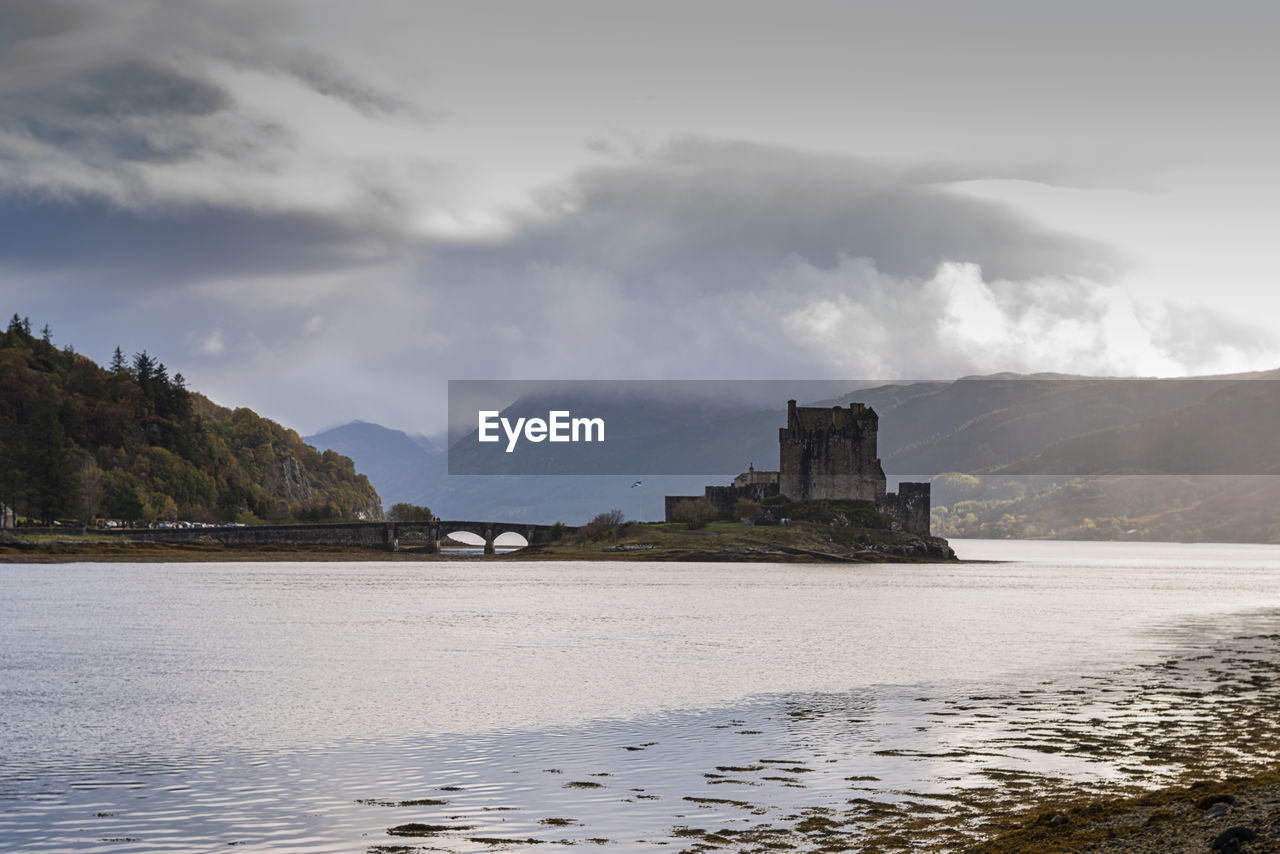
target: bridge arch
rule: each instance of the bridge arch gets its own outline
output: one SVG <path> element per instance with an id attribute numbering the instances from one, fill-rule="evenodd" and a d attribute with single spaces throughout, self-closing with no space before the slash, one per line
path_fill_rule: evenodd
<path id="1" fill-rule="evenodd" d="M 496 536 L 494 542 L 495 548 L 503 548 L 512 550 L 516 550 L 524 548 L 530 545 L 530 540 L 516 529 L 510 529 L 504 531 Z"/>
<path id="2" fill-rule="evenodd" d="M 439 545 L 444 548 L 449 546 L 475 548 L 484 546 L 485 541 L 482 535 L 464 529 L 452 530 L 442 527 L 439 533 Z"/>
<path id="3" fill-rule="evenodd" d="M 386 547 L 393 550 L 397 548 L 400 537 L 417 539 L 426 538 L 432 550 L 438 552 L 447 540 L 467 546 L 477 547 L 483 545 L 484 554 L 496 554 L 496 546 L 513 549 L 517 549 L 549 543 L 553 532 L 553 526 L 530 523 L 442 520 L 433 520 L 429 522 L 401 522 L 385 523 L 384 539 Z"/>

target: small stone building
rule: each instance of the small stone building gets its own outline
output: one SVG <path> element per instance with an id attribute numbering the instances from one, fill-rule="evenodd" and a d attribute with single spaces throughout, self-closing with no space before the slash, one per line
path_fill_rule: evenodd
<path id="1" fill-rule="evenodd" d="M 666 517 L 670 522 L 675 505 L 683 501 L 706 497 L 721 516 L 731 516 L 735 502 L 743 498 L 762 502 L 780 494 L 791 500 L 826 499 L 853 499 L 873 502 L 877 509 L 897 519 L 907 531 L 928 535 L 930 522 L 930 483 L 901 483 L 897 493 L 886 493 L 886 477 L 877 454 L 878 416 L 872 408 L 860 403 L 852 403 L 847 407 L 798 407 L 793 399 L 788 402 L 787 426 L 779 430 L 779 471 L 755 471 L 753 464 L 729 486 L 706 486 L 703 496 L 666 496 Z"/>

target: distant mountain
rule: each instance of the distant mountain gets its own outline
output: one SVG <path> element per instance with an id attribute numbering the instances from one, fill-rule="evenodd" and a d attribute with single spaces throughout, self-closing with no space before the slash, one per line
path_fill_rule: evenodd
<path id="1" fill-rule="evenodd" d="M 407 434 L 410 439 L 432 455 L 440 454 L 445 452 L 447 445 L 447 438 L 442 436 L 432 437 L 420 432 L 418 433 Z"/>
<path id="2" fill-rule="evenodd" d="M 367 422 L 357 420 L 303 439 L 318 449 L 330 449 L 353 459 L 358 470 L 365 474 L 378 489 L 386 506 L 402 502 L 421 504 L 437 509 L 426 497 L 434 495 L 436 485 L 441 483 L 446 473 L 447 459 L 441 451 L 433 452 L 403 432 Z"/>
<path id="3" fill-rule="evenodd" d="M 1000 375 L 964 379 L 948 383 L 925 383 L 869 389 L 849 396 L 873 406 L 881 417 L 880 454 L 887 472 L 930 475 L 946 472 L 1008 472 L 1033 473 L 1084 473 L 1075 462 L 1063 469 L 1065 461 L 1055 456 L 1037 457 L 1051 444 L 1111 431 L 1125 431 L 1146 419 L 1168 415 L 1200 404 L 1216 392 L 1241 383 L 1237 380 L 1215 379 L 1175 380 L 1123 380 L 1057 375 Z M 1212 438 L 1216 431 L 1207 429 L 1201 435 Z"/>
<path id="4" fill-rule="evenodd" d="M 346 424 L 303 439 L 319 449 L 331 449 L 357 460 L 358 467 L 376 483 L 386 480 L 407 464 L 426 461 L 440 452 L 433 453 L 403 432 L 360 420 Z"/>
<path id="5" fill-rule="evenodd" d="M 1119 426 L 1105 427 L 1105 422 L 1097 424 L 1093 430 L 1055 441 L 1051 434 L 1044 437 L 1051 441 L 1033 455 L 1001 468 L 1001 473 L 1050 472 L 1069 474 L 1258 474 L 1280 464 L 1280 431 L 1273 426 L 1280 423 L 1280 382 L 1269 380 L 1224 381 L 1215 379 L 1182 381 L 1149 385 L 1173 391 L 1149 410 Z"/>

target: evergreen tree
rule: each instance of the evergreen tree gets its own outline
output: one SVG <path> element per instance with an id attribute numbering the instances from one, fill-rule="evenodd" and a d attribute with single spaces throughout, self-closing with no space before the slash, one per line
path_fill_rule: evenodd
<path id="1" fill-rule="evenodd" d="M 172 417 L 170 388 L 170 383 L 165 365 L 158 361 L 153 373 L 152 390 L 152 396 L 156 411 L 160 416 L 167 419 Z"/>
<path id="2" fill-rule="evenodd" d="M 17 422 L 8 418 L 0 418 L 0 503 L 16 512 L 19 505 L 22 501 L 26 478 L 26 456 L 23 433 L 20 429 Z"/>
<path id="3" fill-rule="evenodd" d="M 21 317 L 15 312 L 10 321 L 7 330 L 8 333 L 19 333 L 23 331 L 22 322 Z"/>
<path id="4" fill-rule="evenodd" d="M 184 424 L 192 419 L 193 412 L 190 393 L 186 386 L 185 379 L 181 373 L 176 373 L 173 378 L 171 388 L 173 418 Z"/>
<path id="5" fill-rule="evenodd" d="M 41 331 L 41 340 L 45 345 L 52 346 L 52 337 L 51 328 L 46 321 Z"/>
<path id="6" fill-rule="evenodd" d="M 119 375 L 125 372 L 126 366 L 122 351 L 118 345 L 115 349 L 110 366 L 110 370 L 114 375 Z"/>
<path id="7" fill-rule="evenodd" d="M 26 426 L 25 434 L 29 510 L 46 524 L 51 524 L 55 519 L 72 511 L 78 501 L 78 486 L 73 459 L 54 404 L 49 401 L 41 401 L 36 407 L 32 417 Z"/>
<path id="8" fill-rule="evenodd" d="M 133 366 L 134 373 L 139 385 L 145 392 L 149 392 L 155 367 L 155 363 L 145 350 L 134 355 Z"/>

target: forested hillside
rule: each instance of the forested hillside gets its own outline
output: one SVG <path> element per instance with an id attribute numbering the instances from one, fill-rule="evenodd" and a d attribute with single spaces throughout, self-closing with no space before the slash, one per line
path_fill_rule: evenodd
<path id="1" fill-rule="evenodd" d="M 143 351 L 126 360 L 118 347 L 111 365 L 104 369 L 69 346 L 56 348 L 48 327 L 33 336 L 29 321 L 15 315 L 0 339 L 0 502 L 31 521 L 106 518 L 145 522 L 160 520 L 275 522 L 382 518 L 380 499 L 366 477 L 357 474 L 351 459 L 330 450 L 320 454 L 295 433 L 245 408 L 227 409 L 188 389 L 181 374 L 169 375 L 167 367 Z"/>

